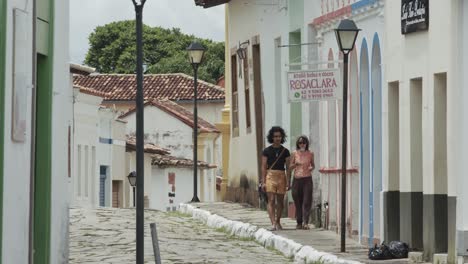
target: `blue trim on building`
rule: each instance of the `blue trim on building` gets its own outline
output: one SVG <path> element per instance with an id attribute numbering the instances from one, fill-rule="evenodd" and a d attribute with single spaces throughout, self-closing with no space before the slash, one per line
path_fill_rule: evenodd
<path id="1" fill-rule="evenodd" d="M 359 105 L 360 109 L 359 113 L 360 117 L 360 166 L 361 169 L 359 170 L 360 176 L 360 222 L 360 229 L 359 234 L 360 240 L 362 240 L 363 226 L 363 146 L 362 141 L 363 143 L 362 126 L 362 98 L 363 100 L 361 88 L 359 92 L 360 96 L 360 98 Z"/>
<path id="2" fill-rule="evenodd" d="M 370 110 L 369 122 L 370 134 L 370 172 L 369 177 L 370 175 L 369 188 L 369 238 L 368 242 L 369 246 L 373 246 L 374 232 L 374 172 L 375 165 L 374 161 L 375 153 L 374 142 L 375 144 L 374 137 L 374 102 L 375 90 L 373 86 L 372 74 L 373 64 L 373 49 L 370 55 L 369 66 L 369 84 L 370 94 L 369 98 Z M 372 45 L 372 50 L 374 47 Z"/>
<path id="3" fill-rule="evenodd" d="M 99 142 L 105 144 L 113 144 L 113 140 L 112 139 L 99 137 Z"/>
<path id="4" fill-rule="evenodd" d="M 358 9 L 362 8 L 366 6 L 375 4 L 378 0 L 362 0 L 355 3 L 351 4 L 351 10 L 354 11 Z"/>

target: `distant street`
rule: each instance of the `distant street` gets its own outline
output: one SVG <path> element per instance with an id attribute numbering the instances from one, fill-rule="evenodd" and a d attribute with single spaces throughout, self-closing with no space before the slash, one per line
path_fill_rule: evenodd
<path id="1" fill-rule="evenodd" d="M 292 261 L 276 252 L 266 249 L 253 241 L 245 241 L 230 237 L 225 233 L 209 228 L 187 216 L 176 213 L 164 213 L 156 211 L 146 211 L 145 220 L 146 229 L 145 244 L 145 263 L 154 263 L 149 224 L 153 222 L 157 224 L 162 259 L 162 263 L 272 263 L 287 263 Z M 130 209 L 109 209 L 71 209 L 70 216 L 70 263 L 135 263 L 135 258 L 135 211 Z"/>

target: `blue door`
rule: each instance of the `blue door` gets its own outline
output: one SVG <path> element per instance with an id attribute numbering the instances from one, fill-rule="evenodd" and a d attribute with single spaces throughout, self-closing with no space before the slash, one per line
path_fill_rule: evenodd
<path id="1" fill-rule="evenodd" d="M 103 207 L 105 206 L 105 202 L 106 192 L 105 193 L 106 188 L 105 188 L 107 176 L 107 166 L 100 166 L 100 175 L 99 194 L 99 204 L 102 208 Z"/>

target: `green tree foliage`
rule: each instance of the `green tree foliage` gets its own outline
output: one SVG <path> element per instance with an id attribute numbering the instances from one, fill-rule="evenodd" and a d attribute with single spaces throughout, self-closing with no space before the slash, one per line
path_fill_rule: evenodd
<path id="1" fill-rule="evenodd" d="M 186 49 L 192 41 L 198 41 L 207 49 L 203 63 L 199 68 L 199 78 L 206 81 L 214 83 L 220 77 L 224 74 L 224 43 L 210 40 L 197 38 L 192 35 L 183 34 L 178 28 L 168 29 L 144 25 L 143 30 L 144 54 L 144 62 L 148 67 L 146 73 L 185 73 L 189 75 L 193 75 L 193 70 L 188 61 Z M 120 21 L 97 27 L 89 36 L 90 47 L 86 56 L 85 63 L 90 66 L 95 67 L 98 72 L 103 73 L 134 73 L 136 66 L 136 46 L 135 21 Z"/>

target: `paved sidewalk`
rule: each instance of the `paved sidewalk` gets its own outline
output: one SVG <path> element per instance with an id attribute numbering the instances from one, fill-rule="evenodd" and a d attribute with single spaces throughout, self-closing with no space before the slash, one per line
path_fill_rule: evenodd
<path id="1" fill-rule="evenodd" d="M 331 231 L 315 228 L 311 228 L 311 230 L 295 230 L 296 221 L 288 218 L 282 218 L 282 225 L 285 230 L 272 232 L 275 234 L 294 241 L 304 246 L 309 246 L 319 251 L 330 253 L 341 259 L 352 260 L 364 263 L 408 263 L 407 259 L 379 261 L 370 261 L 367 257 L 368 249 L 352 239 L 347 239 L 346 244 L 346 253 L 340 253 L 340 239 L 339 235 Z M 223 217 L 229 220 L 247 223 L 258 227 L 267 229 L 271 227 L 266 211 L 261 210 L 243 205 L 234 203 L 227 203 L 221 202 L 219 203 L 204 203 L 190 204 L 195 207 Z"/>

